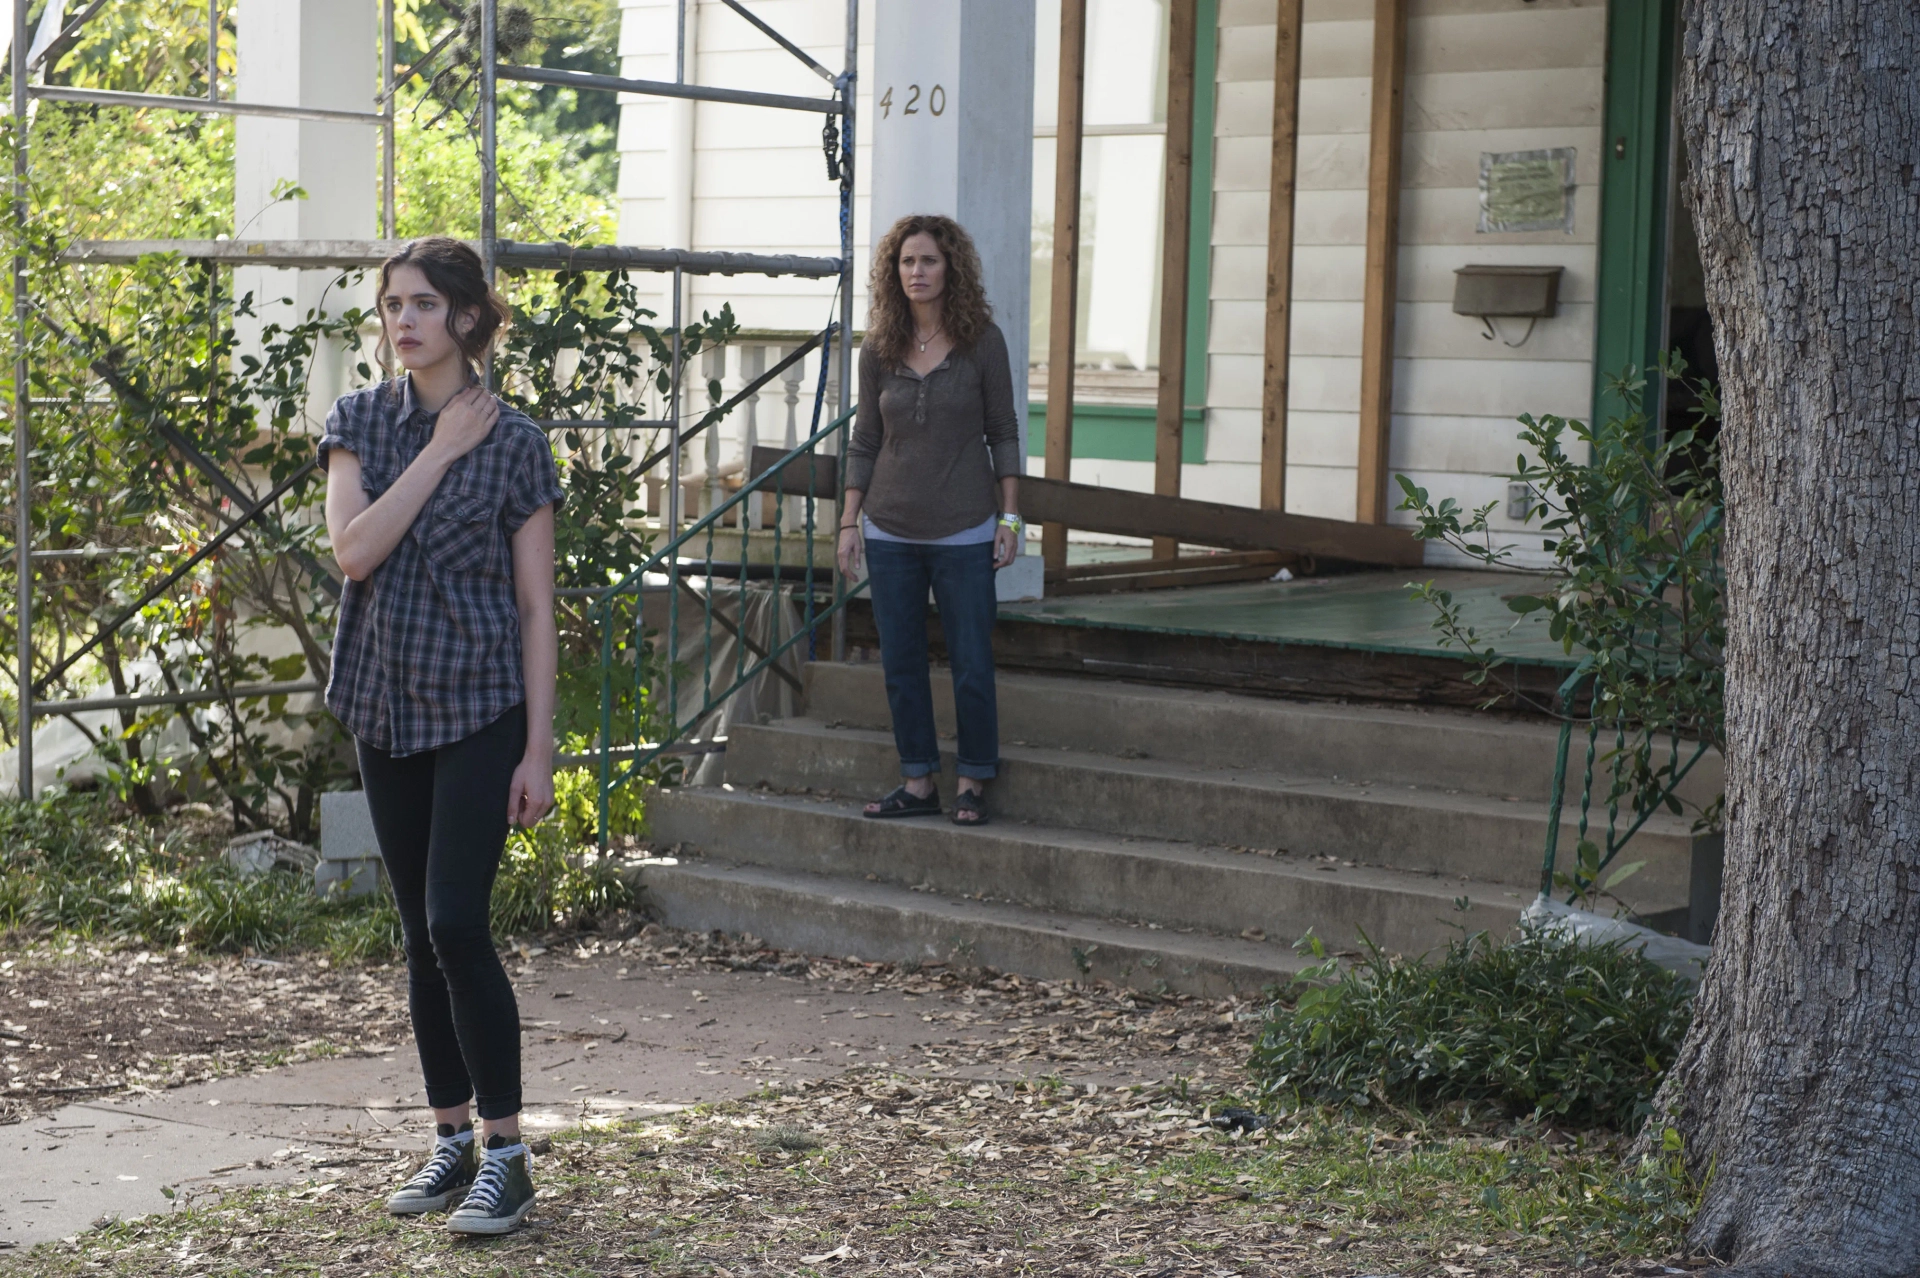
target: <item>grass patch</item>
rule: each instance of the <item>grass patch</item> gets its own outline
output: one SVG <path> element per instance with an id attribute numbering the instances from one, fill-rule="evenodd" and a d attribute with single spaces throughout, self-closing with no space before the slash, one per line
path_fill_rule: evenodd
<path id="1" fill-rule="evenodd" d="M 1272 1007 L 1248 1068 L 1265 1102 L 1287 1109 L 1306 1102 L 1365 1107 L 1383 1103 L 1427 1109 L 1463 1101 L 1570 1127 L 1637 1128 L 1644 1120 L 1661 1076 L 1674 1059 L 1690 1021 L 1693 991 L 1685 982 L 1633 950 L 1537 931 L 1527 931 L 1498 946 L 1484 933 L 1462 937 L 1436 963 L 1392 957 L 1370 943 L 1361 962 L 1347 969 L 1327 960 L 1297 977 L 1293 1005 Z M 1325 961 L 1325 948 L 1311 935 L 1302 945 Z"/>

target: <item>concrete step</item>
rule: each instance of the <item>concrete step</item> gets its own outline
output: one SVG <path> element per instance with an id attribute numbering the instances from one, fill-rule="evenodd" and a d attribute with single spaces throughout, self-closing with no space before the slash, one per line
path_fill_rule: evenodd
<path id="1" fill-rule="evenodd" d="M 730 861 L 962 896 L 980 895 L 1039 910 L 1236 935 L 1259 928 L 1269 940 L 1286 946 L 1313 928 L 1332 948 L 1349 948 L 1361 932 L 1388 949 L 1412 955 L 1442 948 L 1464 928 L 1506 934 L 1533 893 L 1520 888 L 1300 858 L 1272 857 L 1184 843 L 1000 821 L 974 830 L 932 817 L 879 821 L 862 818 L 857 802 L 734 789 L 691 787 L 657 792 L 650 801 L 649 824 L 656 846 L 687 845 Z"/>
<path id="2" fill-rule="evenodd" d="M 867 960 L 939 962 L 983 966 L 1048 979 L 1099 979 L 1139 988 L 1208 996 L 1256 993 L 1297 973 L 1303 963 L 1286 944 L 1165 931 L 1091 918 L 1053 914 L 1016 905 L 961 899 L 901 887 L 707 859 L 670 859 L 641 865 L 633 871 L 646 905 L 663 923 L 689 929 L 752 932 L 779 947 L 817 954 L 854 955 Z"/>
<path id="3" fill-rule="evenodd" d="M 1557 725 L 1459 711 L 1400 709 L 1304 702 L 1098 680 L 1001 673 L 997 679 L 1001 742 L 1218 767 L 1245 767 L 1386 786 L 1407 784 L 1546 803 L 1559 739 Z M 880 665 L 812 663 L 806 669 L 808 716 L 852 728 L 891 729 Z M 1681 792 L 1691 803 L 1709 802 L 1722 788 L 1722 761 L 1712 753 L 1691 771 Z M 951 685 L 945 670 L 933 672 L 936 721 L 943 736 L 954 734 Z M 1585 743 L 1583 734 L 1574 743 L 1570 784 L 1577 795 Z M 1603 793 L 1608 782 L 1596 776 L 1596 789 Z"/>
<path id="4" fill-rule="evenodd" d="M 1545 829 L 1544 804 L 1509 802 L 1487 796 L 1400 785 L 1363 784 L 1245 768 L 1204 768 L 1157 758 L 1131 759 L 1079 750 L 1002 746 L 1002 774 L 990 789 L 990 811 L 999 819 L 1111 834 L 1290 852 L 1525 889 L 1537 888 Z M 725 779 L 737 788 L 824 791 L 851 797 L 878 795 L 897 783 L 897 757 L 889 734 L 873 730 L 829 727 L 812 718 L 733 726 L 729 741 Z M 1620 895 L 1641 915 L 1682 907 L 1688 900 L 1690 842 L 1685 821 L 1664 814 L 1652 819 L 1632 843 L 1630 859 L 1647 861 L 1645 869 L 1622 886 Z M 1561 836 L 1565 856 L 1573 856 L 1574 830 L 1570 823 Z"/>

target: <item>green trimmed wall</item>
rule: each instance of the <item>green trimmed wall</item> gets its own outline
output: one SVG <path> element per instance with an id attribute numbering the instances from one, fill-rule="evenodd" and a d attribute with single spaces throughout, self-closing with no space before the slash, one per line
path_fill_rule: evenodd
<path id="1" fill-rule="evenodd" d="M 1625 406 L 1608 391 L 1609 380 L 1631 366 L 1646 376 L 1656 363 L 1665 332 L 1671 116 L 1677 0 L 1612 0 L 1608 14 L 1607 76 L 1596 321 L 1594 413 L 1601 418 L 1621 413 Z M 1645 406 L 1651 414 L 1657 406 L 1657 386 Z"/>
<path id="2" fill-rule="evenodd" d="M 1157 410 L 1149 406 L 1075 403 L 1074 420 L 1074 456 L 1080 458 L 1154 462 Z M 1205 461 L 1205 414 L 1200 406 L 1188 405 L 1183 413 L 1182 463 L 1199 465 Z M 1046 405 L 1040 401 L 1029 404 L 1029 456 L 1044 457 Z"/>

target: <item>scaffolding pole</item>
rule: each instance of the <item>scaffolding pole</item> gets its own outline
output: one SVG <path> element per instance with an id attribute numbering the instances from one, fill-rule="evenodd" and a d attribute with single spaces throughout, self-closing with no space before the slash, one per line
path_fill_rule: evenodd
<path id="1" fill-rule="evenodd" d="M 846 0 L 845 67 L 829 100 L 690 84 L 686 44 L 687 0 L 676 0 L 676 76 L 672 84 L 562 70 L 500 65 L 498 54 L 498 0 L 481 0 L 479 92 L 482 167 L 480 236 L 476 245 L 491 285 L 501 264 L 513 269 L 639 269 L 673 274 L 672 349 L 667 425 L 680 425 L 686 276 L 746 274 L 838 279 L 841 349 L 822 359 L 837 358 L 836 409 L 842 412 L 852 397 L 853 202 L 856 189 L 854 125 L 858 46 L 858 0 Z M 498 238 L 498 79 L 513 81 L 820 113 L 841 118 L 839 256 L 832 257 L 554 244 L 518 244 Z M 79 708 L 188 704 L 204 698 L 197 692 L 156 697 L 102 698 L 35 704 L 32 674 L 33 561 L 68 554 L 32 550 L 29 363 L 31 308 L 25 240 L 28 217 L 28 104 L 35 99 L 103 106 L 368 124 L 381 128 L 383 148 L 380 241 L 250 241 L 169 239 L 77 242 L 59 260 L 71 264 L 125 264 L 155 253 L 171 253 L 209 265 L 368 268 L 399 250 L 396 240 L 396 93 L 449 43 L 452 32 L 402 74 L 396 74 L 395 0 L 382 0 L 380 91 L 371 112 L 221 100 L 219 93 L 220 0 L 208 0 L 207 87 L 204 98 L 29 84 L 27 0 L 14 0 L 11 64 L 14 147 L 14 390 L 12 410 L 16 508 L 16 607 L 20 794 L 33 798 L 32 730 L 37 708 L 63 714 Z M 825 79 L 826 69 L 738 2 L 728 6 Z M 678 439 L 669 450 L 668 528 L 683 522 Z M 844 620 L 836 609 L 833 643 L 834 659 L 844 659 Z M 104 6 L 96 1 L 61 34 L 70 34 Z M 306 691 L 305 685 L 272 685 L 249 693 Z M 215 485 L 230 490 L 223 473 L 208 473 Z M 677 560 L 668 566 L 669 579 L 678 579 Z M 835 571 L 836 596 L 845 589 Z"/>
<path id="2" fill-rule="evenodd" d="M 219 0 L 209 0 L 208 8 L 207 61 L 207 98 L 210 103 L 219 101 L 218 83 Z"/>
<path id="3" fill-rule="evenodd" d="M 396 114 L 397 105 L 395 0 L 383 0 L 382 53 L 383 62 L 382 73 L 383 139 L 382 236 L 390 242 L 396 235 Z"/>
<path id="4" fill-rule="evenodd" d="M 30 447 L 29 438 L 28 327 L 30 322 L 25 247 L 28 215 L 27 0 L 14 0 L 11 45 L 12 109 L 15 133 L 13 200 L 16 246 L 13 264 L 14 305 L 13 432 L 16 492 L 16 583 L 18 775 L 21 799 L 30 801 L 35 795 L 33 776 L 32 597 L 32 540 Z"/>
<path id="5" fill-rule="evenodd" d="M 855 190 L 855 139 L 859 0 L 847 0 L 843 74 L 839 86 L 842 110 L 840 192 L 840 308 L 839 393 L 835 405 L 836 417 L 845 412 L 853 394 L 853 201 Z M 846 660 L 845 608 L 835 608 L 831 639 L 832 660 L 838 663 Z M 844 509 L 845 461 L 837 469 L 835 496 L 836 524 Z M 847 587 L 839 570 L 836 534 L 833 570 L 836 604 Z M 836 446 L 844 453 L 844 440 L 851 437 L 850 430 Z"/>
<path id="6" fill-rule="evenodd" d="M 241 102 L 176 95 L 143 94 L 110 90 L 100 90 L 51 85 L 23 85 L 23 93 L 32 99 L 105 106 L 174 110 L 205 114 L 245 115 L 362 124 L 379 124 L 383 118 L 382 113 Z"/>
<path id="7" fill-rule="evenodd" d="M 480 97 L 482 168 L 480 251 L 488 285 L 493 286 L 496 276 L 497 204 L 497 0 L 483 0 L 480 25 Z M 487 381 L 490 389 L 492 383 L 491 360 L 488 361 Z"/>
<path id="8" fill-rule="evenodd" d="M 580 271 L 625 269 L 664 273 L 678 270 L 688 275 L 790 275 L 808 278 L 841 278 L 844 263 L 837 257 L 602 246 L 573 246 L 562 243 L 537 244 L 495 240 L 495 262 L 510 269 Z M 151 254 L 172 254 L 187 260 L 270 267 L 372 269 L 405 246 L 394 240 L 255 240 L 140 239 L 75 241 L 60 254 L 63 263 L 83 265 L 132 264 Z M 480 240 L 469 242 L 479 252 Z"/>

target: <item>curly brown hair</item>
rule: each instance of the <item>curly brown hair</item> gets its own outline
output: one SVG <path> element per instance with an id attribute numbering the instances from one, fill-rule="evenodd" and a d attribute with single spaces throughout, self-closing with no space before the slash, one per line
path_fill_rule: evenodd
<path id="1" fill-rule="evenodd" d="M 870 304 L 863 351 L 891 366 L 903 360 L 913 333 L 913 312 L 899 279 L 899 260 L 903 243 L 912 235 L 929 234 L 946 260 L 943 327 L 958 349 L 969 350 L 992 323 L 992 309 L 985 296 L 979 254 L 969 234 L 955 220 L 941 215 L 917 214 L 900 218 L 877 244 L 870 277 Z"/>

